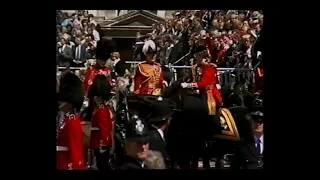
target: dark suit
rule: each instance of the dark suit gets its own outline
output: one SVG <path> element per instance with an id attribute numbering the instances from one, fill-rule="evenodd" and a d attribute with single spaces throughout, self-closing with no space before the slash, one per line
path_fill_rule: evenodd
<path id="1" fill-rule="evenodd" d="M 181 43 L 177 43 L 170 49 L 169 58 L 168 56 L 168 61 L 169 63 L 173 63 L 177 61 L 177 60 L 183 56 L 182 53 L 182 45 Z M 180 65 L 184 65 L 184 64 L 180 62 L 181 63 L 179 63 L 176 65 L 182 64 Z"/>
<path id="2" fill-rule="evenodd" d="M 151 130 L 148 132 L 150 138 L 149 143 L 149 149 L 152 150 L 159 151 L 162 155 L 167 168 L 170 168 L 170 160 L 169 155 L 166 148 L 166 143 L 162 138 L 160 134 L 157 130 L 156 127 L 153 126 L 149 129 Z"/>
<path id="3" fill-rule="evenodd" d="M 248 144 L 240 144 L 236 147 L 235 152 L 235 156 L 231 164 L 231 168 L 235 168 L 237 169 L 241 167 L 244 169 L 255 169 L 259 168 L 259 165 L 261 160 L 259 154 L 255 145 L 255 143 L 252 143 Z"/>
<path id="4" fill-rule="evenodd" d="M 138 161 L 131 157 L 127 155 L 124 158 L 124 163 L 118 168 L 121 169 L 125 169 L 123 170 L 130 169 L 149 169 L 146 166 L 142 167 L 141 163 L 138 162 Z"/>
<path id="5" fill-rule="evenodd" d="M 64 48 L 63 50 L 62 47 L 59 49 L 59 66 L 66 67 L 70 67 L 71 63 L 73 60 L 73 51 L 67 44 Z"/>
<path id="6" fill-rule="evenodd" d="M 81 61 L 83 65 L 86 61 L 86 59 L 90 58 L 89 57 L 89 54 L 87 50 L 87 48 L 88 46 L 84 44 L 82 45 L 80 45 L 80 49 L 79 50 L 79 45 L 74 48 L 74 57 L 75 57 L 74 59 L 78 61 Z M 79 64 L 74 64 L 75 66 L 79 66 Z"/>

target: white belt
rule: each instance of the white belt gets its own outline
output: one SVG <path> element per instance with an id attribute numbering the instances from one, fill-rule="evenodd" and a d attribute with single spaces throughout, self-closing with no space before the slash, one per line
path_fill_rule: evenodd
<path id="1" fill-rule="evenodd" d="M 68 151 L 70 149 L 68 147 L 60 146 L 56 146 L 56 151 Z"/>
<path id="2" fill-rule="evenodd" d="M 97 127 L 90 127 L 91 132 L 92 131 L 97 130 L 101 130 Z"/>

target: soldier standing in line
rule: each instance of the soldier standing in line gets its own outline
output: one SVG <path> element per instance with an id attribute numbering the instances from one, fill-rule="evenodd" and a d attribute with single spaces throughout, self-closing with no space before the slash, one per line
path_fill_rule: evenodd
<path id="1" fill-rule="evenodd" d="M 106 76 L 102 75 L 96 75 L 92 85 L 90 87 L 88 93 L 88 98 L 94 100 L 95 104 L 95 108 L 93 112 L 91 123 L 92 123 L 91 130 L 90 144 L 90 148 L 94 153 L 95 158 L 96 156 L 97 168 L 100 170 L 105 170 L 109 169 L 109 155 L 110 151 L 113 147 L 113 122 L 114 118 L 110 106 L 106 105 L 111 96 L 111 87 L 108 81 Z"/>
<path id="2" fill-rule="evenodd" d="M 60 111 L 64 114 L 64 119 L 60 122 L 59 126 L 58 135 L 58 140 L 56 148 L 57 154 L 57 168 L 61 170 L 78 170 L 86 168 L 84 160 L 84 153 L 83 144 L 84 142 L 83 137 L 83 133 L 80 118 L 78 114 L 82 106 L 84 99 L 84 90 L 83 85 L 80 79 L 74 74 L 69 72 L 65 74 L 61 77 L 58 96 L 58 102 Z"/>

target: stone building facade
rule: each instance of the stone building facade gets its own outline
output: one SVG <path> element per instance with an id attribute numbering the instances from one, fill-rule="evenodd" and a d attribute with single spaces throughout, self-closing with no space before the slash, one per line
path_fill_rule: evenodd
<path id="1" fill-rule="evenodd" d="M 123 15 L 131 11 L 135 11 L 133 10 L 88 10 L 89 14 L 93 14 L 95 17 L 97 21 L 101 21 L 108 20 L 118 17 L 118 13 L 119 14 L 119 16 Z M 155 14 L 160 17 L 165 19 L 169 19 L 172 18 L 172 13 L 176 10 L 146 10 Z M 66 12 L 70 14 L 77 12 L 77 10 L 63 10 L 61 11 Z M 118 12 L 119 11 L 121 12 Z"/>

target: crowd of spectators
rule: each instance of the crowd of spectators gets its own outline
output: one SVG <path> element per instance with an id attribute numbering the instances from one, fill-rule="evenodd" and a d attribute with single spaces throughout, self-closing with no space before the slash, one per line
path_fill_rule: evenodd
<path id="1" fill-rule="evenodd" d="M 211 61 L 215 63 L 220 67 L 251 67 L 252 48 L 254 43 L 258 40 L 263 23 L 263 16 L 262 11 L 248 10 L 178 10 L 173 13 L 173 18 L 163 23 L 154 24 L 152 32 L 142 36 L 138 31 L 137 36 L 137 41 L 140 42 L 151 40 L 155 42 L 158 52 L 158 59 L 162 65 L 163 64 L 173 63 L 185 55 L 188 54 L 192 55 L 200 51 L 208 50 L 211 57 Z M 186 60 L 189 58 L 184 58 L 176 65 L 186 65 L 190 63 Z M 135 59 L 143 59 L 143 53 L 139 53 L 135 53 Z M 136 43 L 135 50 L 138 52 L 140 43 Z"/>
<path id="2" fill-rule="evenodd" d="M 94 58 L 95 56 L 95 49 L 98 41 L 103 37 L 103 33 L 100 29 L 100 26 L 96 22 L 93 15 L 84 10 L 79 10 L 77 13 L 73 13 L 70 17 L 68 13 L 64 13 L 61 11 L 57 11 L 56 22 L 56 40 L 57 44 L 56 48 L 56 60 L 58 65 L 64 67 L 76 67 L 83 66 L 87 59 Z"/>
<path id="3" fill-rule="evenodd" d="M 192 55 L 203 50 L 207 50 L 211 56 L 211 60 L 220 67 L 240 67 L 251 66 L 252 46 L 258 39 L 263 23 L 263 16 L 262 11 L 248 10 L 177 10 L 172 14 L 172 18 L 152 26 L 153 31 L 145 35 L 143 35 L 137 32 L 137 40 L 143 42 L 153 39 L 157 46 L 159 63 L 164 64 L 173 63 L 186 55 Z M 85 10 L 79 10 L 71 15 L 57 10 L 56 22 L 57 32 L 57 65 L 67 67 L 76 67 L 83 66 L 87 59 L 95 59 L 95 49 L 98 41 L 103 37 L 103 33 L 92 15 Z M 133 60 L 143 60 L 143 54 L 139 48 L 143 43 L 134 47 L 134 55 Z M 190 63 L 187 58 L 183 58 L 177 65 L 187 65 Z"/>

